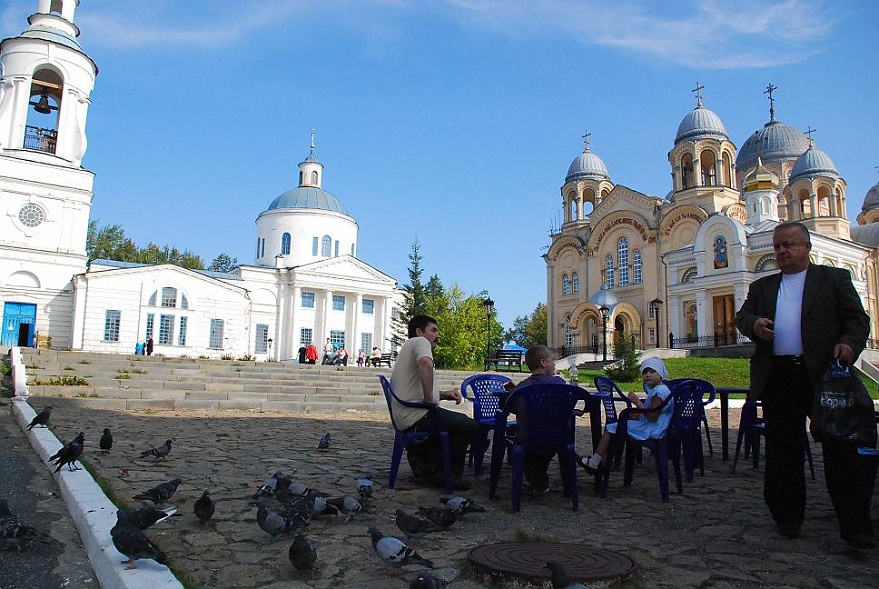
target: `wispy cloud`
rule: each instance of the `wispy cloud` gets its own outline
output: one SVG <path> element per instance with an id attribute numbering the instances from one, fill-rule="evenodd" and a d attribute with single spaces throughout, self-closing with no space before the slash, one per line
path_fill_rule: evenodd
<path id="1" fill-rule="evenodd" d="M 650 59 L 703 69 L 714 69 L 775 66 L 802 60 L 817 51 L 818 42 L 833 32 L 834 22 L 825 0 L 678 0 L 672 3 L 641 0 L 326 0 L 316 3 L 310 0 L 244 0 L 237 2 L 194 3 L 199 9 L 188 9 L 175 0 L 127 0 L 123 9 L 117 0 L 96 0 L 78 14 L 79 24 L 89 30 L 90 42 L 119 47 L 159 46 L 173 48 L 236 44 L 306 13 L 344 20 L 348 26 L 380 31 L 394 37 L 392 30 L 411 18 L 446 19 L 465 27 L 482 27 L 497 35 L 524 37 L 553 35 L 575 40 L 585 46 L 608 47 Z"/>

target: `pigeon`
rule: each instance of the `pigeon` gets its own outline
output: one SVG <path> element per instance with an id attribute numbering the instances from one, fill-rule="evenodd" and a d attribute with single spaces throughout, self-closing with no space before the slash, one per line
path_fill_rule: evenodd
<path id="1" fill-rule="evenodd" d="M 410 583 L 409 588 L 412 589 L 445 589 L 449 584 L 444 580 L 436 577 L 426 572 L 419 572 L 416 576 Z"/>
<path id="2" fill-rule="evenodd" d="M 301 530 L 301 526 L 296 525 L 295 521 L 266 508 L 265 504 L 260 503 L 258 507 L 257 516 L 257 522 L 260 528 L 271 536 L 273 541 L 277 535 L 283 532 L 288 532 L 292 529 L 297 530 Z"/>
<path id="3" fill-rule="evenodd" d="M 145 506 L 145 507 L 122 509 L 117 510 L 117 525 L 121 522 L 125 524 L 133 525 L 141 530 L 145 530 L 154 525 L 165 521 L 177 512 L 177 508 L 173 507 L 161 509 Z"/>
<path id="4" fill-rule="evenodd" d="M 168 482 L 162 483 L 148 490 L 133 497 L 136 500 L 146 500 L 151 501 L 157 505 L 162 505 L 173 496 L 182 480 L 178 478 Z"/>
<path id="5" fill-rule="evenodd" d="M 105 428 L 99 442 L 99 446 L 100 450 L 107 452 L 111 449 L 113 443 L 113 439 L 110 428 Z"/>
<path id="6" fill-rule="evenodd" d="M 486 512 L 485 508 L 475 503 L 466 497 L 458 496 L 453 497 L 444 497 L 440 498 L 440 502 L 449 507 L 454 511 L 456 515 L 463 515 L 467 513 Z"/>
<path id="7" fill-rule="evenodd" d="M 111 531 L 112 542 L 119 552 L 129 559 L 121 562 L 127 570 L 137 568 L 136 561 L 140 559 L 152 559 L 161 564 L 168 565 L 167 558 L 161 550 L 154 546 L 139 528 L 123 521 L 115 525 Z"/>
<path id="8" fill-rule="evenodd" d="M 385 563 L 393 567 L 398 568 L 411 564 L 415 564 L 424 566 L 433 570 L 434 565 L 431 561 L 423 558 L 412 548 L 408 546 L 400 539 L 390 536 L 385 536 L 376 526 L 370 526 L 367 531 L 371 537 L 374 550 L 377 556 Z"/>
<path id="9" fill-rule="evenodd" d="M 5 550 L 15 550 L 19 552 L 26 541 L 45 542 L 49 539 L 46 535 L 20 520 L 10 509 L 6 499 L 0 499 L 0 541 L 4 541 Z"/>
<path id="10" fill-rule="evenodd" d="M 408 514 L 402 509 L 395 510 L 395 522 L 397 526 L 409 539 L 422 537 L 428 533 L 442 530 L 435 523 L 420 516 Z"/>
<path id="11" fill-rule="evenodd" d="M 30 431 L 33 427 L 37 426 L 48 427 L 48 423 L 50 419 L 51 413 L 53 406 L 47 405 L 40 413 L 35 416 L 26 428 L 27 431 Z"/>
<path id="12" fill-rule="evenodd" d="M 545 567 L 551 571 L 551 580 L 553 589 L 589 589 L 589 587 L 583 584 L 570 581 L 565 572 L 563 566 L 558 562 L 554 561 L 550 561 L 546 563 Z"/>
<path id="13" fill-rule="evenodd" d="M 374 492 L 374 485 L 373 481 L 369 478 L 360 478 L 357 482 L 357 492 L 361 499 L 362 503 L 364 503 L 369 500 L 372 496 Z"/>
<path id="14" fill-rule="evenodd" d="M 328 431 L 319 441 L 318 445 L 318 449 L 329 449 L 331 442 L 331 435 Z"/>
<path id="15" fill-rule="evenodd" d="M 446 529 L 456 522 L 457 517 L 454 511 L 450 508 L 446 506 L 440 506 L 438 507 L 418 507 L 418 513 L 432 522 L 441 529 Z"/>
<path id="16" fill-rule="evenodd" d="M 152 456 L 156 459 L 163 459 L 170 453 L 172 444 L 172 440 L 168 439 L 161 446 L 154 447 L 142 452 L 140 455 L 141 458 Z"/>
<path id="17" fill-rule="evenodd" d="M 252 497 L 253 500 L 257 500 L 263 497 L 271 497 L 275 495 L 280 480 L 284 479 L 284 476 L 280 470 L 268 478 Z"/>
<path id="18" fill-rule="evenodd" d="M 305 539 L 302 534 L 296 534 L 295 538 L 288 551 L 289 560 L 297 570 L 313 570 L 317 557 L 316 549 L 312 543 Z"/>
<path id="19" fill-rule="evenodd" d="M 194 504 L 193 509 L 194 513 L 201 522 L 205 523 L 211 519 L 215 511 L 215 505 L 209 495 L 209 491 L 205 490 L 202 495 Z"/>
<path id="20" fill-rule="evenodd" d="M 76 437 L 59 450 L 54 455 L 49 458 L 50 463 L 54 462 L 57 466 L 54 473 L 58 473 L 65 464 L 68 465 L 69 470 L 81 470 L 75 464 L 82 454 L 84 447 L 84 433 L 80 432 Z"/>
<path id="21" fill-rule="evenodd" d="M 361 500 L 348 496 L 344 496 L 342 497 L 330 497 L 326 498 L 326 503 L 336 508 L 341 512 L 347 515 L 352 515 L 360 512 L 364 510 L 364 506 Z"/>

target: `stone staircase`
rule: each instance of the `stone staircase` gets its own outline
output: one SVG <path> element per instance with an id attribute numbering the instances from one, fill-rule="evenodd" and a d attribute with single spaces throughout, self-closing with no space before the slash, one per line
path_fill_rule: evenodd
<path id="1" fill-rule="evenodd" d="M 347 411 L 369 411 L 387 413 L 387 408 L 377 375 L 391 370 L 348 366 L 338 370 L 334 367 L 291 363 L 218 360 L 88 353 L 71 351 L 22 348 L 22 356 L 26 369 L 30 397 L 52 397 L 89 407 L 112 409 L 151 409 L 296 411 L 318 413 L 337 413 Z M 437 377 L 441 390 L 459 387 L 462 380 L 473 373 L 464 371 L 438 371 Z M 71 385 L 44 384 L 54 379 L 69 381 L 78 379 L 87 384 Z"/>

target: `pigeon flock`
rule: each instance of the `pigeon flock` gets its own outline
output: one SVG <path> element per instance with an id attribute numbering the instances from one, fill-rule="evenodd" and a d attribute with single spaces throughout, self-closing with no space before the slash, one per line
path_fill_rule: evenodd
<path id="1" fill-rule="evenodd" d="M 251 509 L 256 507 L 255 524 L 265 535 L 264 545 L 272 544 L 280 537 L 289 538 L 288 558 L 294 570 L 315 579 L 320 570 L 319 545 L 305 534 L 314 521 L 350 521 L 356 517 L 367 517 L 375 495 L 375 484 L 368 475 L 352 480 L 352 495 L 326 493 L 277 471 L 265 479 L 249 499 Z M 449 582 L 433 574 L 434 562 L 421 554 L 411 542 L 448 530 L 470 514 L 486 512 L 485 508 L 465 497 L 441 497 L 436 505 L 418 507 L 414 514 L 397 507 L 393 520 L 401 536 L 386 535 L 372 517 L 366 528 L 378 566 L 383 571 L 400 574 L 405 567 L 415 567 L 409 589 L 443 589 Z M 119 508 L 116 513 L 116 522 L 110 532 L 112 543 L 126 559 L 120 563 L 126 569 L 135 569 L 139 560 L 149 559 L 166 566 L 169 558 L 148 536 L 151 528 L 179 515 L 177 507 L 168 505 L 184 482 L 182 478 L 174 478 L 133 495 L 131 500 L 142 503 Z M 28 543 L 46 543 L 49 537 L 21 522 L 11 511 L 6 500 L 0 499 L 0 550 L 22 551 Z M 66 464 L 70 471 L 81 470 L 75 465 L 83 455 L 85 433 L 80 432 L 49 459 L 57 474 Z M 192 513 L 200 526 L 208 525 L 218 508 L 209 490 L 203 490 L 192 505 Z M 545 567 L 551 571 L 554 589 L 576 589 L 586 586 L 569 581 L 560 563 L 548 562 Z M 139 453 L 139 458 L 165 461 L 172 452 L 172 438 Z M 46 406 L 26 428 L 47 427 L 53 407 Z M 111 430 L 104 427 L 98 446 L 103 453 L 110 452 L 114 442 Z M 330 449 L 331 436 L 328 431 L 318 442 L 318 450 Z"/>

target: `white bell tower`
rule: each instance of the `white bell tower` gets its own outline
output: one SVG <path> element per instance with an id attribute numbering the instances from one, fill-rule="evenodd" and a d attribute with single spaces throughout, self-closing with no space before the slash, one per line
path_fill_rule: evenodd
<path id="1" fill-rule="evenodd" d="M 72 276 L 86 270 L 86 241 L 93 191 L 94 174 L 81 166 L 87 145 L 85 129 L 91 93 L 98 70 L 93 60 L 84 53 L 77 39 L 79 31 L 73 17 L 80 0 L 37 0 L 37 11 L 28 18 L 28 27 L 20 35 L 0 40 L 0 300 L 3 316 L 0 334 L 0 343 L 8 345 L 34 345 L 34 333 L 53 337 L 52 346 L 64 346 L 70 339 L 71 311 L 51 313 L 51 307 L 72 309 Z M 12 316 L 23 308 L 17 319 Z"/>

